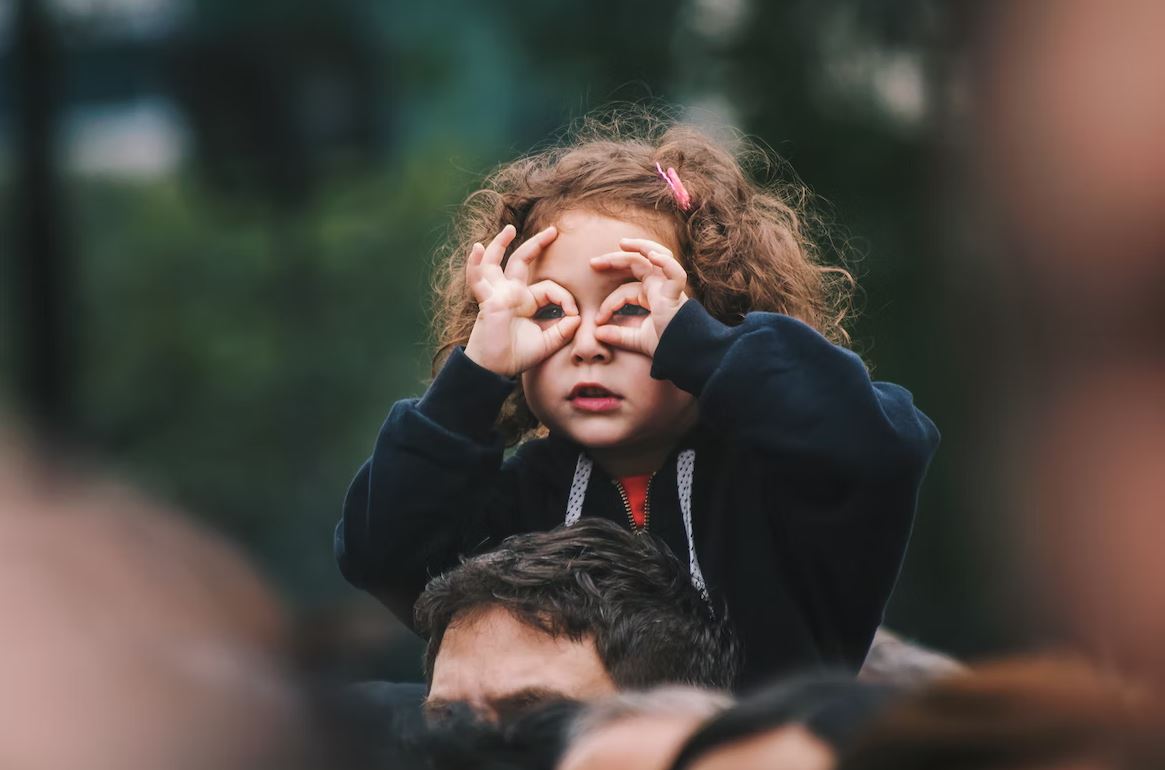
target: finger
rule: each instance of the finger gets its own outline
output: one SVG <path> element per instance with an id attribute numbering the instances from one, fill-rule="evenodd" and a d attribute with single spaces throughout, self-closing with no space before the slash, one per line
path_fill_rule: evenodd
<path id="1" fill-rule="evenodd" d="M 646 255 L 652 251 L 662 251 L 670 256 L 672 253 L 670 249 L 658 242 L 644 238 L 624 238 L 620 240 L 620 246 L 628 250 L 635 251 Z"/>
<path id="2" fill-rule="evenodd" d="M 641 306 L 648 307 L 643 285 L 641 282 L 630 282 L 622 285 L 610 294 L 601 304 L 595 318 L 595 324 L 604 324 L 611 320 L 615 311 L 629 303 L 633 303 Z"/>
<path id="3" fill-rule="evenodd" d="M 485 247 L 479 242 L 473 245 L 466 261 L 466 272 L 467 280 L 472 282 L 475 275 L 479 272 L 483 256 L 485 252 Z"/>
<path id="4" fill-rule="evenodd" d="M 513 225 L 506 225 L 491 241 L 485 252 L 482 262 L 483 265 L 500 265 L 506 250 L 516 236 L 516 230 Z"/>
<path id="5" fill-rule="evenodd" d="M 669 281 L 678 283 L 681 287 L 686 285 L 687 277 L 686 272 L 680 264 L 669 251 L 652 250 L 647 253 L 647 258 L 651 263 L 662 271 Z"/>
<path id="6" fill-rule="evenodd" d="M 591 258 L 591 268 L 598 270 L 630 270 L 633 275 L 640 280 L 652 273 L 655 269 L 652 263 L 644 256 L 636 253 L 626 252 L 614 252 Z"/>
<path id="7" fill-rule="evenodd" d="M 528 239 L 511 254 L 504 270 L 506 277 L 524 282 L 528 280 L 529 266 L 557 236 L 557 230 L 555 226 L 551 225 Z"/>
<path id="8" fill-rule="evenodd" d="M 481 262 L 486 249 L 481 243 L 475 243 L 466 262 L 465 272 L 466 276 L 466 283 L 476 301 L 481 302 L 489 295 L 489 283 L 485 278 Z"/>
<path id="9" fill-rule="evenodd" d="M 550 353 L 557 351 L 573 338 L 581 323 L 581 317 L 576 315 L 563 317 L 543 332 L 543 338 Z"/>
<path id="10" fill-rule="evenodd" d="M 642 327 L 629 327 L 610 325 L 603 325 L 595 328 L 594 335 L 599 341 L 630 351 L 650 354 Z"/>
<path id="11" fill-rule="evenodd" d="M 529 289 L 539 307 L 549 303 L 560 305 L 568 315 L 578 315 L 578 309 L 574 297 L 562 286 L 550 280 L 544 280 L 530 286 Z"/>

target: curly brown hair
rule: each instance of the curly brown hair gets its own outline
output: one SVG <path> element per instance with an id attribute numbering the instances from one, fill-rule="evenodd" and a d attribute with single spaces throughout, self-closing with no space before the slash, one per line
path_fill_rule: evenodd
<path id="1" fill-rule="evenodd" d="M 465 282 L 465 261 L 474 243 L 486 243 L 508 223 L 518 232 L 506 255 L 567 210 L 581 210 L 618 218 L 642 220 L 673 234 L 693 295 L 718 321 L 735 326 L 751 311 L 772 311 L 800 319 L 837 344 L 850 343 L 843 324 L 849 313 L 855 282 L 808 188 L 793 177 L 786 164 L 758 143 L 742 138 L 733 152 L 699 129 L 646 109 L 617 109 L 585 117 L 549 147 L 499 166 L 465 202 L 455 219 L 449 239 L 439 251 L 434 280 L 433 334 L 435 341 L 434 374 L 454 347 L 466 345 L 479 309 Z M 499 418 L 498 427 L 509 443 L 515 443 L 539 427 L 518 388 Z M 675 167 L 694 202 L 689 211 L 681 210 L 655 167 Z"/>

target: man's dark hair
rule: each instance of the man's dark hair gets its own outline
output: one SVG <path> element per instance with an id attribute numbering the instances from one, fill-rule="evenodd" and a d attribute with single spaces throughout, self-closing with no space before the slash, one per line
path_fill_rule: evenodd
<path id="1" fill-rule="evenodd" d="M 428 640 L 425 661 L 426 679 L 431 682 L 435 660 L 448 626 L 470 613 L 491 607 L 503 608 L 518 620 L 552 636 L 580 641 L 591 637 L 610 677 L 619 689 L 640 689 L 668 683 L 730 689 L 739 665 L 737 643 L 723 612 L 714 612 L 691 583 L 686 570 L 663 542 L 649 534 L 636 534 L 610 521 L 586 518 L 572 526 L 507 538 L 498 549 L 469 559 L 430 582 L 416 604 L 416 627 Z"/>

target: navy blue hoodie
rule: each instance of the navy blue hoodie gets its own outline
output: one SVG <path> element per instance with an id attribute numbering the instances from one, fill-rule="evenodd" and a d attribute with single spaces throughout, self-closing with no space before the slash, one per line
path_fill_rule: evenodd
<path id="1" fill-rule="evenodd" d="M 755 685 L 788 671 L 823 665 L 857 670 L 863 661 L 898 574 L 912 524 L 919 487 L 940 438 L 934 424 L 914 406 L 909 392 L 895 384 L 872 382 L 861 359 L 797 320 L 776 313 L 749 313 L 739 326 L 725 326 L 689 299 L 666 328 L 653 360 L 652 377 L 668 380 L 698 398 L 699 419 L 651 481 L 649 526 L 702 578 L 714 607 L 726 607 L 743 646 L 744 664 L 738 686 Z M 380 431 L 373 453 L 350 485 L 334 543 L 340 567 L 349 582 L 376 595 L 406 624 L 426 580 L 457 564 L 460 556 L 485 551 L 510 534 L 550 529 L 564 522 L 582 447 L 558 436 L 526 441 L 508 459 L 494 424 L 516 381 L 482 369 L 457 349 L 421 398 L 396 403 Z M 626 505 L 612 479 L 595 463 L 582 500 L 581 514 L 628 524 Z M 694 466 L 688 495 L 682 494 L 676 464 Z M 680 498 L 691 497 L 686 518 Z"/>

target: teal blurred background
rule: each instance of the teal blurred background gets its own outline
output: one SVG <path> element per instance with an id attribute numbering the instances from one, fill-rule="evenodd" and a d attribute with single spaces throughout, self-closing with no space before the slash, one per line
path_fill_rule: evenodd
<path id="1" fill-rule="evenodd" d="M 372 652 L 351 665 L 358 675 L 415 676 L 416 648 L 376 605 L 345 585 L 333 564 L 330 541 L 343 494 L 393 400 L 421 392 L 430 367 L 425 324 L 430 258 L 455 207 L 487 169 L 530 148 L 576 117 L 612 101 L 662 100 L 699 123 L 736 127 L 772 146 L 825 201 L 856 254 L 860 291 L 853 337 L 879 378 L 903 383 L 943 430 L 945 440 L 923 491 L 915 536 L 887 623 L 924 642 L 970 658 L 1039 642 L 1041 627 L 1027 612 L 997 510 L 994 410 L 982 395 L 997 364 L 988 342 L 993 313 L 975 255 L 990 244 L 964 182 L 971 132 L 963 83 L 977 12 L 970 3 L 723 0 L 402 3 L 367 0 L 0 0 L 0 239 L 4 274 L 3 411 L 34 424 L 243 544 L 277 585 L 320 646 L 355 643 Z"/>

